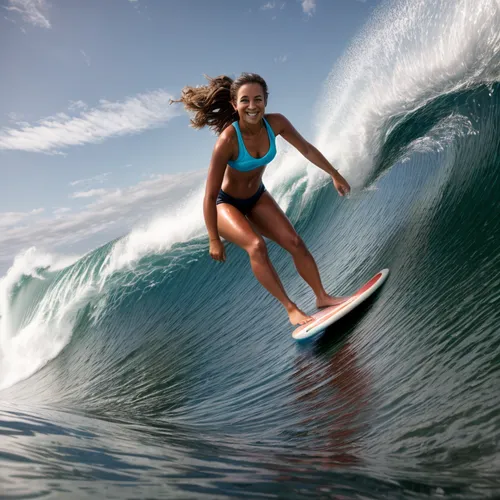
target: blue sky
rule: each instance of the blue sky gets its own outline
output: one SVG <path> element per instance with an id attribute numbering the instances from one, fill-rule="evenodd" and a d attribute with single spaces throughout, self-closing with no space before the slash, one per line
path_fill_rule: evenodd
<path id="1" fill-rule="evenodd" d="M 173 203 L 183 192 L 203 182 L 215 137 L 209 130 L 197 131 L 189 127 L 189 118 L 180 106 L 168 106 L 169 97 L 178 97 L 183 86 L 204 84 L 203 74 L 236 76 L 243 71 L 257 72 L 267 80 L 271 92 L 267 111 L 283 113 L 312 143 L 315 139 L 319 96 L 329 72 L 375 9 L 377 0 L 104 0 L 0 0 L 0 62 L 3 74 L 0 83 L 0 169 L 3 181 L 0 185 L 0 272 L 5 271 L 17 253 L 32 246 L 52 251 L 80 253 L 128 231 L 141 216 Z"/>

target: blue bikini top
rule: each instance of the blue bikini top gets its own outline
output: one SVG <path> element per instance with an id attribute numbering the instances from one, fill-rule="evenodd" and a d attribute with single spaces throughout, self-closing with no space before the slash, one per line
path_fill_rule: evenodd
<path id="1" fill-rule="evenodd" d="M 237 159 L 234 161 L 228 161 L 228 164 L 233 168 L 239 171 L 250 171 L 265 165 L 272 161 L 276 155 L 275 135 L 271 127 L 265 119 L 264 117 L 263 120 L 267 130 L 270 144 L 269 151 L 261 158 L 255 158 L 249 154 L 244 144 L 242 136 L 238 122 L 236 121 L 232 123 L 237 133 L 239 150 Z"/>

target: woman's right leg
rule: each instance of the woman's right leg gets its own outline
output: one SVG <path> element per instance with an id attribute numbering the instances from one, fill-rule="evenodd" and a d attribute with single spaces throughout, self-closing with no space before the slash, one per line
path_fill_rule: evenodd
<path id="1" fill-rule="evenodd" d="M 248 253 L 252 269 L 259 282 L 275 297 L 281 302 L 287 311 L 291 324 L 302 324 L 312 319 L 312 318 L 304 313 L 289 299 L 279 278 L 269 258 L 265 242 L 262 237 L 254 231 L 249 222 L 241 212 L 233 206 L 227 203 L 222 203 L 217 206 L 218 220 L 218 228 L 220 236 L 244 249 Z"/>

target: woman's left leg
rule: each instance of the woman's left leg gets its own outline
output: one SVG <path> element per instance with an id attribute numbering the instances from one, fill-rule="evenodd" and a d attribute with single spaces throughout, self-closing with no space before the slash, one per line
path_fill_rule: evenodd
<path id="1" fill-rule="evenodd" d="M 339 304 L 346 299 L 329 295 L 323 287 L 318 269 L 315 260 L 285 214 L 270 194 L 266 191 L 262 195 L 259 200 L 249 213 L 247 217 L 262 235 L 274 241 L 281 246 L 291 254 L 298 272 L 303 279 L 309 284 L 316 296 L 316 304 L 318 308 Z"/>

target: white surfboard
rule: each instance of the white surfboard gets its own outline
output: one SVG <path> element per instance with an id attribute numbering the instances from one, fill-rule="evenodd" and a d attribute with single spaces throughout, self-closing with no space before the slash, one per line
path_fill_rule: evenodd
<path id="1" fill-rule="evenodd" d="M 371 296 L 385 281 L 389 273 L 389 269 L 383 269 L 362 286 L 361 288 L 339 305 L 327 307 L 312 315 L 314 320 L 300 326 L 293 331 L 292 335 L 295 340 L 300 341 L 310 340 L 320 334 L 329 326 L 336 322 Z"/>

